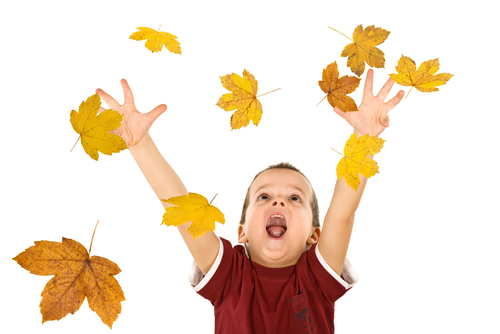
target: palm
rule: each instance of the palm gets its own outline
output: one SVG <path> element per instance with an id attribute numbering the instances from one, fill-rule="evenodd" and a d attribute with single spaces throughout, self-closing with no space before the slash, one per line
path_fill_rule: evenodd
<path id="1" fill-rule="evenodd" d="M 376 96 L 373 95 L 373 69 L 368 70 L 364 88 L 362 101 L 358 108 L 358 112 L 344 112 L 339 109 L 340 108 L 334 107 L 335 112 L 345 119 L 354 129 L 355 132 L 359 134 L 368 134 L 371 136 L 379 136 L 389 125 L 389 121 L 388 112 L 396 106 L 401 100 L 404 95 L 404 91 L 399 91 L 396 96 L 386 103 L 384 101 L 395 83 L 390 77 Z"/>
<path id="2" fill-rule="evenodd" d="M 166 110 L 166 105 L 163 104 L 158 106 L 148 113 L 144 114 L 140 112 L 136 109 L 132 92 L 128 84 L 124 78 L 121 82 L 125 98 L 124 104 L 120 105 L 115 99 L 100 89 L 96 91 L 109 107 L 123 115 L 123 119 L 120 127 L 110 133 L 118 135 L 124 139 L 128 147 L 134 146 L 146 136 L 151 126 L 158 116 Z M 101 107 L 99 113 L 105 109 Z"/>

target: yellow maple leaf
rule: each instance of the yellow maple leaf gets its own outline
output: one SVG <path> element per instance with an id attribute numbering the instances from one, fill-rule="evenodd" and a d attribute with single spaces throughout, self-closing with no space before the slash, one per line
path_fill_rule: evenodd
<path id="1" fill-rule="evenodd" d="M 439 62 L 438 58 L 422 62 L 417 71 L 415 62 L 410 58 L 403 55 L 401 56 L 396 67 L 397 74 L 390 74 L 390 77 L 397 83 L 404 86 L 411 86 L 422 92 L 427 92 L 440 91 L 436 86 L 444 85 L 454 74 L 442 73 L 434 75 L 439 69 Z"/>
<path id="2" fill-rule="evenodd" d="M 384 53 L 375 46 L 384 42 L 387 38 L 390 32 L 381 28 L 377 28 L 373 25 L 367 27 L 363 30 L 362 24 L 355 28 L 353 34 L 352 43 L 347 45 L 343 50 L 340 57 L 348 57 L 347 66 L 351 68 L 352 72 L 358 76 L 362 75 L 365 69 L 365 61 L 370 67 L 380 68 L 384 68 L 385 62 Z M 332 28 L 332 30 L 338 31 Z"/>
<path id="3" fill-rule="evenodd" d="M 220 210 L 214 206 L 211 205 L 206 198 L 198 194 L 189 192 L 189 195 L 178 196 L 167 199 L 161 199 L 161 201 L 176 205 L 171 207 L 166 208 L 163 217 L 162 224 L 166 224 L 168 226 L 178 226 L 190 221 L 193 222 L 187 231 L 192 235 L 193 240 L 205 234 L 206 232 L 215 230 L 215 221 L 224 224 L 225 220 L 224 216 Z"/>
<path id="4" fill-rule="evenodd" d="M 146 39 L 145 47 L 151 51 L 156 52 L 161 51 L 164 45 L 171 52 L 177 54 L 181 54 L 180 43 L 176 39 L 178 37 L 169 33 L 157 30 L 152 29 L 147 27 L 138 27 L 138 31 L 131 34 L 129 38 L 134 40 L 139 41 Z"/>
<path id="5" fill-rule="evenodd" d="M 339 73 L 336 61 L 328 65 L 323 71 L 322 75 L 323 81 L 318 81 L 319 85 L 323 92 L 327 93 L 328 100 L 332 107 L 336 106 L 344 112 L 351 111 L 358 111 L 355 101 L 350 97 L 346 95 L 355 91 L 358 86 L 361 79 L 353 76 L 344 76 L 339 79 Z"/>
<path id="6" fill-rule="evenodd" d="M 232 93 L 223 94 L 217 103 L 219 107 L 226 111 L 238 110 L 231 116 L 231 130 L 245 127 L 252 121 L 254 125 L 258 126 L 262 116 L 263 111 L 261 103 L 257 98 L 258 83 L 254 76 L 244 69 L 242 77 L 234 73 L 220 77 L 223 87 L 232 92 Z"/>
<path id="7" fill-rule="evenodd" d="M 70 114 L 70 120 L 74 130 L 80 135 L 82 145 L 86 153 L 92 158 L 97 161 L 99 157 L 98 151 L 105 154 L 110 155 L 121 151 L 127 149 L 125 141 L 119 136 L 108 132 L 118 129 L 124 117 L 116 111 L 111 109 L 105 110 L 97 115 L 101 102 L 99 95 L 96 93 L 88 98 L 80 104 L 78 113 L 73 109 Z"/>
<path id="8" fill-rule="evenodd" d="M 376 161 L 366 156 L 377 154 L 382 148 L 385 140 L 372 136 L 364 135 L 358 138 L 356 133 L 353 133 L 347 141 L 344 148 L 344 157 L 339 162 L 336 170 L 338 179 L 344 178 L 348 186 L 356 191 L 360 183 L 358 173 L 369 178 L 378 172 L 378 166 Z"/>

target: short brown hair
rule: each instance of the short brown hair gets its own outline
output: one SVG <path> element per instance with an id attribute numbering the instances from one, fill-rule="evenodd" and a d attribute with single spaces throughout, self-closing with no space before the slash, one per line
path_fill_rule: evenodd
<path id="1" fill-rule="evenodd" d="M 250 199 L 249 196 L 250 192 L 250 188 L 253 183 L 258 176 L 262 173 L 268 170 L 281 168 L 285 169 L 289 169 L 297 172 L 304 176 L 311 186 L 312 192 L 311 206 L 313 215 L 313 220 L 312 225 L 315 227 L 320 227 L 319 216 L 319 208 L 317 198 L 313 188 L 306 176 L 297 168 L 291 164 L 287 162 L 282 162 L 277 164 L 271 165 L 258 173 L 255 176 L 247 190 L 243 206 L 242 211 L 241 219 L 239 224 L 242 225 L 245 223 L 245 218 Z"/>

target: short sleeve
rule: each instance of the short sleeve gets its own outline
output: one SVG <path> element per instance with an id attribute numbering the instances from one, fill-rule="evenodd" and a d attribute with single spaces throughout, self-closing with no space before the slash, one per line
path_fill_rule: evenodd
<path id="1" fill-rule="evenodd" d="M 218 254 L 214 263 L 210 269 L 206 276 L 205 276 L 197 265 L 194 260 L 188 274 L 188 278 L 194 290 L 197 291 L 204 287 L 207 282 L 208 282 L 215 272 L 220 264 L 224 248 L 222 240 L 219 238 L 220 243 L 219 248 Z"/>
<path id="2" fill-rule="evenodd" d="M 358 279 L 356 274 L 350 262 L 346 259 L 342 273 L 340 276 L 328 265 L 319 252 L 317 248 L 317 244 L 315 244 L 303 255 L 297 266 L 297 274 L 305 292 L 313 296 L 322 296 L 321 302 L 332 305 L 350 289 L 355 285 Z"/>
<path id="3" fill-rule="evenodd" d="M 358 280 L 358 276 L 349 260 L 346 258 L 342 272 L 340 276 L 330 267 L 321 255 L 319 251 L 318 247 L 315 247 L 315 254 L 320 263 L 329 274 L 333 277 L 347 290 L 351 288 L 356 284 Z"/>
<path id="4" fill-rule="evenodd" d="M 242 267 L 250 268 L 249 261 L 244 252 L 244 248 L 238 245 L 234 249 L 230 242 L 223 238 L 219 238 L 220 242 L 220 248 L 216 260 L 205 277 L 203 275 L 197 265 L 194 263 L 191 268 L 189 275 L 189 279 L 192 285 L 194 291 L 211 302 L 214 306 L 220 305 L 225 297 L 234 286 L 232 282 L 237 282 L 241 283 L 242 276 L 244 271 Z"/>

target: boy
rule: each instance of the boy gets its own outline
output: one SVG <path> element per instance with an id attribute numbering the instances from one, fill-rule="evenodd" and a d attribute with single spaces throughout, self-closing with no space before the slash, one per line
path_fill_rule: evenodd
<path id="1" fill-rule="evenodd" d="M 317 204 L 314 192 L 307 178 L 294 167 L 288 164 L 278 164 L 263 171 L 257 175 L 248 190 L 238 231 L 238 242 L 245 243 L 246 249 L 239 245 L 232 248 L 228 240 L 218 238 L 212 231 L 193 241 L 188 231 L 190 222 L 177 227 L 195 261 L 189 277 L 196 292 L 211 301 L 215 309 L 215 333 L 333 333 L 334 302 L 356 283 L 357 277 L 346 257 L 356 211 L 368 178 L 360 175 L 360 184 L 356 192 L 350 189 L 343 180 L 337 180 L 331 203 L 326 214 L 322 231 L 319 226 Z M 121 106 L 110 96 L 100 89 L 96 91 L 109 107 L 123 114 L 122 126 L 112 132 L 122 137 L 141 170 L 160 200 L 188 193 L 179 177 L 159 152 L 148 132 L 152 124 L 166 109 L 166 105 L 159 105 L 146 115 L 136 111 L 132 92 L 126 81 L 121 80 L 126 101 Z M 370 68 L 367 73 L 362 100 L 358 112 L 345 113 L 334 106 L 334 111 L 347 121 L 358 135 L 379 136 L 389 124 L 388 112 L 398 104 L 404 95 L 402 90 L 388 102 L 383 103 L 395 82 L 389 78 L 377 96 L 372 94 L 373 72 Z M 166 208 L 170 204 L 161 202 Z"/>

